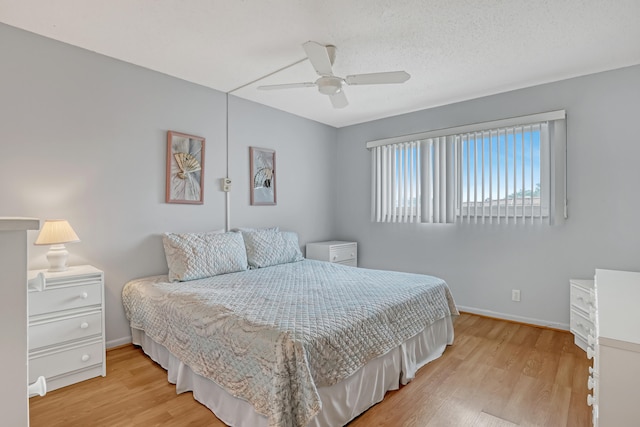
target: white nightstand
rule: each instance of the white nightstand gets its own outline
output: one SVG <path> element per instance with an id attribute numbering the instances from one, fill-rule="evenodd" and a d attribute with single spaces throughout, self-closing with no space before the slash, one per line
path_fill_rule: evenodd
<path id="1" fill-rule="evenodd" d="M 574 335 L 574 343 L 586 351 L 590 335 L 595 336 L 594 324 L 591 318 L 591 312 L 595 306 L 594 280 L 570 279 L 570 330 Z"/>
<path id="2" fill-rule="evenodd" d="M 332 262 L 350 266 L 357 267 L 357 242 L 339 241 L 326 241 L 324 242 L 307 243 L 306 248 L 306 258 Z"/>
<path id="3" fill-rule="evenodd" d="M 106 376 L 106 370 L 104 320 L 104 279 L 103 272 L 89 265 L 70 267 L 64 272 L 49 272 L 45 270 L 31 270 L 28 274 L 28 316 L 29 383 L 33 382 L 40 376 L 45 376 L 48 390 L 52 390 L 97 376 Z"/>

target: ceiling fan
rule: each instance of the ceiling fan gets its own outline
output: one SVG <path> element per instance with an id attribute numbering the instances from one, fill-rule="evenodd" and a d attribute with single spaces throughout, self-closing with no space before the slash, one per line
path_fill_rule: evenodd
<path id="1" fill-rule="evenodd" d="M 343 78 L 333 74 L 332 67 L 335 59 L 336 47 L 332 45 L 322 45 L 313 41 L 309 41 L 303 44 L 303 46 L 309 60 L 315 69 L 319 77 L 315 82 L 307 82 L 259 86 L 258 89 L 265 90 L 285 89 L 307 87 L 317 87 L 320 93 L 328 95 L 334 108 L 343 108 L 349 104 L 343 89 L 343 85 L 357 85 L 388 84 L 403 83 L 409 79 L 410 75 L 404 71 L 381 72 L 375 73 L 349 75 Z"/>

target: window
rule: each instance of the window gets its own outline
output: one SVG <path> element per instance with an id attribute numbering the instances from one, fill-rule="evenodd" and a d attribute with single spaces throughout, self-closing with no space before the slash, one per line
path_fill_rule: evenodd
<path id="1" fill-rule="evenodd" d="M 555 223 L 566 216 L 565 191 L 565 149 L 564 110 L 529 116 L 453 128 L 370 142 L 366 146 L 371 149 L 372 167 L 372 220 L 376 222 L 418 222 L 437 223 L 468 222 L 527 223 L 544 222 Z"/>
<path id="2" fill-rule="evenodd" d="M 549 193 L 548 171 L 549 159 L 548 126 L 546 122 L 529 125 L 494 129 L 456 135 L 455 140 L 460 150 L 459 176 L 457 214 L 467 221 L 476 221 L 480 218 L 508 222 L 517 218 L 533 220 L 548 216 Z"/>

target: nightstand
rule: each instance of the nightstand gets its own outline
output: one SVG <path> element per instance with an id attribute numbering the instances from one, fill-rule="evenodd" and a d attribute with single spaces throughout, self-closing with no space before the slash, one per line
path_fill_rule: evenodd
<path id="1" fill-rule="evenodd" d="M 324 242 L 307 243 L 306 248 L 306 258 L 331 262 L 349 266 L 357 267 L 357 242 L 339 241 L 326 241 Z"/>
<path id="2" fill-rule="evenodd" d="M 48 390 L 52 390 L 91 378 L 106 375 L 104 312 L 104 277 L 103 272 L 90 265 L 83 266 L 73 266 L 62 272 L 49 272 L 45 270 L 31 270 L 28 274 L 28 335 L 29 383 L 33 382 L 40 376 L 45 376 Z"/>

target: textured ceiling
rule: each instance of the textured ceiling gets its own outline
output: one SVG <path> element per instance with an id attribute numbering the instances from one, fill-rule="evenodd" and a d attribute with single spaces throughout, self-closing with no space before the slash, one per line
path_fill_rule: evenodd
<path id="1" fill-rule="evenodd" d="M 317 77 L 308 60 L 236 91 L 234 95 L 337 127 L 348 125 L 533 85 L 640 63 L 640 0 L 327 0 L 321 1 L 279 0 L 0 0 L 0 22 L 218 90 L 228 92 L 304 58 L 303 43 L 309 40 L 337 46 L 334 73 L 341 76 L 382 71 L 405 70 L 413 77 L 402 85 L 349 86 L 345 90 L 350 103 L 345 109 L 333 109 L 328 98 L 314 88 L 262 91 L 256 89 L 257 85 L 312 81 Z"/>

